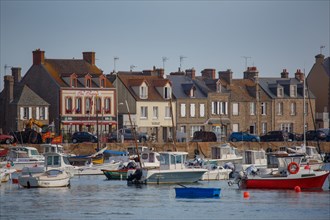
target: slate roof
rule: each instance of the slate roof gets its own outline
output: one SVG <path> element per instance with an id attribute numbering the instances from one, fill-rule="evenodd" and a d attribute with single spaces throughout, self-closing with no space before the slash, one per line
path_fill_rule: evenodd
<path id="1" fill-rule="evenodd" d="M 122 74 L 120 73 L 122 72 L 118 72 L 118 78 L 120 79 L 127 89 L 135 99 L 137 101 L 168 101 L 163 98 L 161 94 L 157 91 L 156 87 L 160 85 L 164 85 L 171 82 L 167 79 L 164 79 L 157 76 L 142 75 Z M 132 86 L 136 86 L 140 85 L 144 81 L 147 83 L 148 87 L 148 99 L 140 99 L 139 95 L 134 92 L 132 88 Z"/>
<path id="2" fill-rule="evenodd" d="M 30 89 L 28 86 L 24 85 L 18 85 L 14 87 L 14 100 L 10 103 L 13 104 L 14 104 L 22 106 L 49 106 L 49 103 L 47 102 Z"/>
<path id="3" fill-rule="evenodd" d="M 328 58 L 324 59 L 323 64 L 322 64 L 329 78 L 330 78 L 330 57 L 326 57 Z"/>
<path id="4" fill-rule="evenodd" d="M 189 95 L 190 89 L 194 87 L 196 88 L 195 93 L 195 98 L 207 98 L 207 93 L 205 94 L 196 83 L 196 80 L 192 80 L 189 76 L 179 75 L 170 75 L 166 77 L 171 81 L 172 85 L 172 92 L 175 98 L 176 97 L 177 99 L 184 98 L 190 98 Z"/>

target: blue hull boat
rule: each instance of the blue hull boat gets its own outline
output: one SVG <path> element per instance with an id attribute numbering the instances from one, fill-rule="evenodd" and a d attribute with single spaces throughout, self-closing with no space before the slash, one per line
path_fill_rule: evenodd
<path id="1" fill-rule="evenodd" d="M 175 188 L 176 196 L 178 198 L 211 198 L 220 197 L 221 188 L 209 188 L 191 187 L 185 187 L 183 188 Z"/>

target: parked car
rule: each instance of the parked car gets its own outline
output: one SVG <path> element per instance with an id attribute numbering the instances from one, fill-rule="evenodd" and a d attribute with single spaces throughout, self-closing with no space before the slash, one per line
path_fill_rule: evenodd
<path id="1" fill-rule="evenodd" d="M 240 141 L 250 141 L 255 142 L 260 141 L 260 137 L 256 135 L 250 134 L 246 132 L 235 132 L 231 133 L 231 134 L 229 138 L 229 141 L 235 142 Z"/>
<path id="2" fill-rule="evenodd" d="M 0 134 L 0 143 L 10 144 L 14 142 L 14 137 L 12 135 Z"/>
<path id="3" fill-rule="evenodd" d="M 72 139 L 72 143 L 91 142 L 96 143 L 98 142 L 98 140 L 97 136 L 89 132 L 75 132 L 72 136 L 71 141 Z"/>
<path id="4" fill-rule="evenodd" d="M 322 141 L 326 140 L 327 136 L 322 130 L 308 130 L 310 131 L 306 131 L 306 140 L 313 141 L 318 141 L 316 140 Z"/>
<path id="5" fill-rule="evenodd" d="M 280 131 L 270 131 L 265 134 L 266 135 L 260 136 L 260 140 L 263 142 L 278 141 L 288 141 L 289 137 L 289 136 L 288 132 L 279 130 Z"/>
<path id="6" fill-rule="evenodd" d="M 124 140 L 134 140 L 134 136 L 131 129 L 125 128 L 123 129 L 119 129 L 118 132 L 118 139 L 117 136 L 117 131 L 115 131 L 109 134 L 108 139 L 109 142 L 118 142 L 122 137 L 123 135 Z M 136 137 L 139 142 L 143 142 L 147 141 L 149 136 L 145 133 L 142 133 L 136 132 Z"/>
<path id="7" fill-rule="evenodd" d="M 296 133 L 292 132 L 288 132 L 289 137 L 289 141 L 302 141 L 303 139 L 303 135 L 301 134 Z"/>
<path id="8" fill-rule="evenodd" d="M 192 141 L 199 142 L 215 142 L 217 141 L 217 137 L 215 133 L 211 131 L 197 131 L 195 132 L 194 132 Z"/>

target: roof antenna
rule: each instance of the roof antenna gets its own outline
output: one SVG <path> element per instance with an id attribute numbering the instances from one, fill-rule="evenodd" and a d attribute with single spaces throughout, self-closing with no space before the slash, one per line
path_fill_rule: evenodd
<path id="1" fill-rule="evenodd" d="M 180 66 L 179 73 L 181 71 L 182 67 L 183 58 L 184 59 L 188 57 L 186 57 L 181 55 L 180 58 Z"/>
<path id="2" fill-rule="evenodd" d="M 323 45 L 321 45 L 320 48 L 320 54 L 322 54 L 322 49 L 326 47 Z"/>
<path id="3" fill-rule="evenodd" d="M 247 59 L 251 59 L 253 57 L 247 56 L 243 56 L 241 57 L 245 59 L 245 71 L 247 68 Z"/>

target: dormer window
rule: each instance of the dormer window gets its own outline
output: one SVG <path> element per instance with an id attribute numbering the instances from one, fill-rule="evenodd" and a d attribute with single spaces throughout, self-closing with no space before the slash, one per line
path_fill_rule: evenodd
<path id="1" fill-rule="evenodd" d="M 169 87 L 164 87 L 164 99 L 170 99 L 171 97 L 171 88 Z"/>
<path id="2" fill-rule="evenodd" d="M 101 79 L 100 82 L 100 87 L 103 88 L 105 87 L 105 79 Z"/>
<path id="3" fill-rule="evenodd" d="M 195 92 L 196 90 L 194 86 L 193 88 L 191 88 L 190 92 L 190 96 L 191 98 L 195 97 Z"/>
<path id="4" fill-rule="evenodd" d="M 70 85 L 72 88 L 77 87 L 77 75 L 74 73 L 70 75 Z"/>
<path id="5" fill-rule="evenodd" d="M 283 97 L 284 96 L 284 92 L 283 87 L 278 87 L 277 90 L 277 97 Z"/>
<path id="6" fill-rule="evenodd" d="M 91 87 L 91 79 L 87 79 L 86 82 L 86 87 L 89 88 Z"/>
<path id="7" fill-rule="evenodd" d="M 140 88 L 140 98 L 143 99 L 147 99 L 148 97 L 148 87 L 145 85 L 141 85 Z"/>
<path id="8" fill-rule="evenodd" d="M 297 86 L 295 85 L 290 85 L 290 97 L 297 97 Z"/>
<path id="9" fill-rule="evenodd" d="M 221 83 L 219 82 L 218 81 L 216 89 L 217 93 L 221 93 Z"/>

